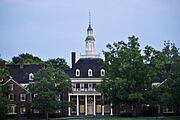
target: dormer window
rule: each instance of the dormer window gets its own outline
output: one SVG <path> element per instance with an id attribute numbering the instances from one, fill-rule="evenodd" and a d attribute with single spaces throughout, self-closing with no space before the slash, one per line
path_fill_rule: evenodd
<path id="1" fill-rule="evenodd" d="M 89 69 L 88 72 L 88 76 L 93 76 L 92 69 Z"/>
<path id="2" fill-rule="evenodd" d="M 79 77 L 80 75 L 80 70 L 78 69 L 76 69 L 76 76 Z"/>
<path id="3" fill-rule="evenodd" d="M 29 76 L 29 80 L 33 80 L 34 78 L 34 77 L 33 73 L 30 73 Z"/>
<path id="4" fill-rule="evenodd" d="M 101 76 L 105 76 L 105 70 L 103 69 L 102 68 L 100 72 Z"/>

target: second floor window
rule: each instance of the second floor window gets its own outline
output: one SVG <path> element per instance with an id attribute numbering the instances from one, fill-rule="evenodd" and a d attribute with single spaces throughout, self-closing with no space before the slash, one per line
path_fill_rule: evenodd
<path id="1" fill-rule="evenodd" d="M 20 101 L 26 101 L 26 94 L 20 94 Z"/>
<path id="2" fill-rule="evenodd" d="M 9 99 L 10 101 L 14 101 L 14 94 L 9 94 Z"/>

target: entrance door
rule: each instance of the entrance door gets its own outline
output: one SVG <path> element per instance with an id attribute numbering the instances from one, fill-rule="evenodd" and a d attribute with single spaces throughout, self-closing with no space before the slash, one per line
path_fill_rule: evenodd
<path id="1" fill-rule="evenodd" d="M 93 102 L 93 97 L 92 96 L 88 96 L 87 107 L 87 113 L 88 115 L 92 115 L 94 111 Z"/>
<path id="2" fill-rule="evenodd" d="M 87 113 L 88 115 L 92 115 L 93 113 L 93 105 L 91 104 L 89 104 L 87 108 Z"/>

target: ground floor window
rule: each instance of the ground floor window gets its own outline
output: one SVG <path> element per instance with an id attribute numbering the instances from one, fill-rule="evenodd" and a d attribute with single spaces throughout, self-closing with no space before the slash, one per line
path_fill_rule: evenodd
<path id="1" fill-rule="evenodd" d="M 104 105 L 104 113 L 109 113 L 110 111 L 110 105 Z"/>
<path id="2" fill-rule="evenodd" d="M 84 111 L 85 107 L 84 105 L 80 105 L 80 113 L 85 113 L 85 109 Z"/>
<path id="3" fill-rule="evenodd" d="M 101 113 L 101 105 L 96 105 L 96 111 L 97 113 Z"/>
<path id="4" fill-rule="evenodd" d="M 16 114 L 16 105 L 10 105 L 9 108 L 9 114 Z"/>
<path id="5" fill-rule="evenodd" d="M 164 110 L 163 108 L 164 113 L 173 113 L 174 111 L 174 110 L 173 106 L 169 105 L 171 106 L 164 106 Z"/>
<path id="6" fill-rule="evenodd" d="M 21 106 L 20 108 L 20 112 L 21 114 L 25 114 L 26 112 L 26 107 L 25 106 Z"/>

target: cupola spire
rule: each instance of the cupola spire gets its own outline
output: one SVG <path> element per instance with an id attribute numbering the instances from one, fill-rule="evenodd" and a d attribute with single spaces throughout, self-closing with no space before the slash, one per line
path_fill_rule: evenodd
<path id="1" fill-rule="evenodd" d="M 87 31 L 87 36 L 85 40 L 85 53 L 87 54 L 83 55 L 80 55 L 83 57 L 84 56 L 88 58 L 100 57 L 98 56 L 100 55 L 95 54 L 95 39 L 93 35 L 93 30 L 91 26 L 91 13 L 89 9 L 89 19 L 88 23 L 89 23 Z"/>
<path id="2" fill-rule="evenodd" d="M 89 9 L 89 26 L 91 26 L 91 13 Z"/>

